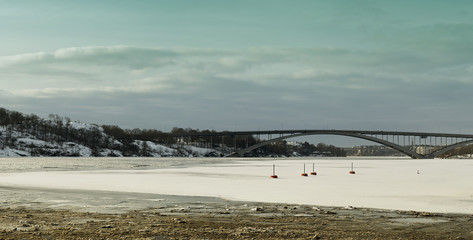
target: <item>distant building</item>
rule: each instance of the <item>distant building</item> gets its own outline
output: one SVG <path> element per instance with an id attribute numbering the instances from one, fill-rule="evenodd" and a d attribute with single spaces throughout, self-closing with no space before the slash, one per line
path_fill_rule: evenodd
<path id="1" fill-rule="evenodd" d="M 431 146 L 427 146 L 427 145 L 425 146 L 418 146 L 415 148 L 416 152 L 416 153 L 421 154 L 423 155 L 428 154 L 434 151 L 435 149 L 435 147 Z"/>
<path id="2" fill-rule="evenodd" d="M 345 148 L 345 150 L 349 156 L 404 156 L 404 154 L 400 152 L 399 151 L 383 145 L 363 145 L 361 146 L 355 146 L 351 148 Z"/>
<path id="3" fill-rule="evenodd" d="M 314 151 L 311 155 L 311 156 L 318 157 L 330 157 L 335 155 L 332 152 L 328 151 L 324 151 L 322 152 L 318 151 Z"/>

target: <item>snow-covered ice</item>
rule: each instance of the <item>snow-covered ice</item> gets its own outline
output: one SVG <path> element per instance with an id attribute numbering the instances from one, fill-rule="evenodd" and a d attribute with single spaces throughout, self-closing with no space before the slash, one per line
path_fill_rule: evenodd
<path id="1" fill-rule="evenodd" d="M 231 200 L 272 202 L 333 206 L 347 206 L 437 212 L 466 213 L 473 213 L 473 160 L 449 159 L 416 160 L 405 158 L 359 158 L 318 158 L 280 159 L 253 159 L 249 160 L 237 159 L 218 159 L 213 161 L 195 159 L 194 164 L 187 165 L 190 159 L 167 159 L 173 164 L 165 164 L 160 167 L 154 167 L 154 161 L 164 161 L 157 159 L 136 160 L 118 159 L 112 161 L 130 161 L 135 166 L 151 166 L 146 168 L 134 169 L 125 165 L 119 168 L 79 168 L 68 171 L 52 171 L 39 168 L 19 171 L 8 170 L 0 172 L 0 186 L 41 187 L 57 189 L 90 190 L 149 193 L 175 195 L 220 197 Z M 313 162 L 318 176 L 301 177 L 304 162 L 308 173 L 312 171 Z M 269 178 L 274 163 L 278 179 Z M 356 174 L 348 174 L 352 161 Z M 75 165 L 81 160 L 75 159 Z"/>

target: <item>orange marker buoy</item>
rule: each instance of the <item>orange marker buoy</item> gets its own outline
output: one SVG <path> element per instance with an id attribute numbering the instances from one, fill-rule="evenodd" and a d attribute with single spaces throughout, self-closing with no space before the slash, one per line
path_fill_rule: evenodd
<path id="1" fill-rule="evenodd" d="M 273 175 L 269 176 L 272 178 L 278 178 L 277 174 L 276 176 L 275 173 L 275 166 L 273 163 Z"/>
<path id="2" fill-rule="evenodd" d="M 315 171 L 315 165 L 313 162 L 313 171 L 309 174 L 312 175 L 317 175 L 317 173 Z"/>
<path id="3" fill-rule="evenodd" d="M 305 163 L 304 166 L 304 171 L 305 172 L 301 173 L 301 176 L 307 177 L 308 175 L 305 170 Z"/>
<path id="4" fill-rule="evenodd" d="M 355 174 L 355 171 L 353 169 L 353 161 L 351 164 L 351 171 L 350 169 L 349 174 Z"/>

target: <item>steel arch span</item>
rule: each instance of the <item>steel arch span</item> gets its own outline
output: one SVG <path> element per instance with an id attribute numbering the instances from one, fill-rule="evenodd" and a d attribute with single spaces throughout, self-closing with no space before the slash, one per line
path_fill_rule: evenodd
<path id="1" fill-rule="evenodd" d="M 316 135 L 335 135 L 344 136 L 362 139 L 381 144 L 399 151 L 414 159 L 425 159 L 434 158 L 452 149 L 473 143 L 473 135 L 455 134 L 420 133 L 408 132 L 397 132 L 375 131 L 354 131 L 332 130 L 321 130 L 305 131 L 297 133 L 294 132 L 287 135 L 282 135 L 288 131 L 283 132 L 278 131 L 274 131 L 274 133 L 280 132 L 280 137 L 273 138 L 236 151 L 228 156 L 241 156 L 256 149 L 272 143 L 286 139 L 305 136 Z M 408 142 L 410 142 L 412 137 L 414 142 L 419 141 L 418 145 L 414 144 L 410 145 L 403 144 L 399 144 L 400 136 L 404 139 L 409 138 Z M 419 153 L 417 150 L 418 147 L 431 149 L 426 153 Z M 441 145 L 432 145 L 432 138 L 435 138 L 435 143 L 440 138 Z M 430 138 L 430 145 L 426 144 L 428 138 Z M 392 137 L 393 141 L 388 141 L 389 137 Z M 396 143 L 395 139 L 397 136 L 398 142 Z M 424 145 L 422 145 L 422 139 L 424 139 Z M 443 140 L 445 140 L 445 145 L 443 145 Z M 450 145 L 448 143 L 450 139 Z"/>

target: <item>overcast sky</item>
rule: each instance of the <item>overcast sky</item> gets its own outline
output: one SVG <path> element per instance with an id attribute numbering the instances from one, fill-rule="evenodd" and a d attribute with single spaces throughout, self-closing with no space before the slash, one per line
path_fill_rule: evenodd
<path id="1" fill-rule="evenodd" d="M 473 133 L 473 1 L 380 1 L 332 1 L 241 0 L 237 1 L 181 0 L 164 1 L 152 0 L 80 0 L 0 0 L 0 107 L 45 117 L 52 113 L 89 123 L 118 125 L 124 128 L 153 128 L 168 132 L 174 127 L 223 130 L 329 129 L 392 130 Z"/>

